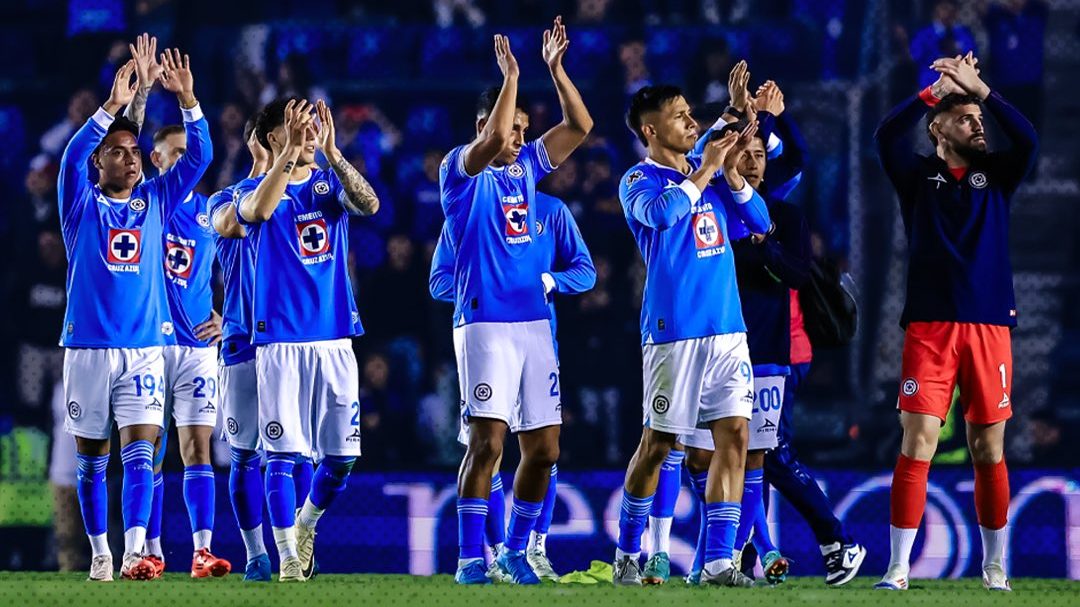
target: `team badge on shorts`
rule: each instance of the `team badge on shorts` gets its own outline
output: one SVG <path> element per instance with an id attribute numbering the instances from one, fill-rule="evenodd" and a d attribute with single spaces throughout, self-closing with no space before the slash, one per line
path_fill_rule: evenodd
<path id="1" fill-rule="evenodd" d="M 919 391 L 919 383 L 913 378 L 907 378 L 902 382 L 901 389 L 903 395 L 909 397 L 913 396 Z"/>
<path id="2" fill-rule="evenodd" d="M 319 218 L 314 220 L 299 222 L 296 224 L 301 254 L 304 257 L 316 256 L 325 253 L 329 250 L 329 241 L 327 224 L 324 219 Z"/>
<path id="3" fill-rule="evenodd" d="M 723 245 L 724 241 L 715 214 L 711 212 L 698 213 L 693 216 L 693 226 L 695 241 L 697 249 L 702 249 L 711 248 Z"/>
<path id="4" fill-rule="evenodd" d="M 110 228 L 108 234 L 107 262 L 111 264 L 139 264 L 141 257 L 141 229 L 116 229 Z"/>
<path id="5" fill-rule="evenodd" d="M 653 399 L 652 406 L 654 412 L 661 415 L 667 412 L 670 407 L 670 401 L 666 396 L 658 395 Z"/>
<path id="6" fill-rule="evenodd" d="M 283 428 L 281 424 L 277 421 L 273 421 L 268 423 L 266 427 L 266 433 L 267 437 L 273 440 L 280 438 L 283 434 Z"/>
<path id="7" fill-rule="evenodd" d="M 230 435 L 236 435 L 239 429 L 237 420 L 232 417 L 228 417 L 226 421 L 226 429 Z"/>
<path id="8" fill-rule="evenodd" d="M 477 401 L 488 401 L 492 396 L 493 392 L 491 386 L 486 383 L 480 383 L 475 388 L 473 394 Z"/>
<path id="9" fill-rule="evenodd" d="M 68 416 L 72 419 L 77 419 L 81 416 L 82 410 L 80 405 L 75 401 L 70 401 L 67 405 Z"/>
<path id="10" fill-rule="evenodd" d="M 165 264 L 167 272 L 172 276 L 179 278 L 189 278 L 191 273 L 194 252 L 192 247 L 185 246 L 181 244 L 173 242 L 167 242 L 166 247 Z"/>

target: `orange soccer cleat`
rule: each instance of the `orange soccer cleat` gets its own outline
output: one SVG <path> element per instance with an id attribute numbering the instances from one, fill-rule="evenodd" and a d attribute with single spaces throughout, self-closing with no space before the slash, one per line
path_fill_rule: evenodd
<path id="1" fill-rule="evenodd" d="M 224 559 L 215 557 L 208 549 L 204 548 L 195 552 L 192 561 L 191 578 L 220 577 L 230 574 L 231 566 L 230 562 Z"/>
<path id="2" fill-rule="evenodd" d="M 148 558 L 142 555 L 135 553 L 129 553 L 124 556 L 121 572 L 121 579 L 146 581 L 155 579 L 157 577 L 156 570 L 156 565 Z"/>
<path id="3" fill-rule="evenodd" d="M 158 578 L 162 576 L 165 570 L 165 563 L 162 557 L 155 555 L 151 554 L 144 557 L 148 560 L 154 565 L 154 577 Z"/>

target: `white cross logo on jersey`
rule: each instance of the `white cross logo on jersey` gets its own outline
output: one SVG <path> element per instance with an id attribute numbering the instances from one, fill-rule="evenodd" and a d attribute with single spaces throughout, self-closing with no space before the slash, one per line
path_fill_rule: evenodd
<path id="1" fill-rule="evenodd" d="M 110 229 L 109 233 L 107 257 L 108 263 L 133 264 L 138 264 L 141 257 L 141 231 L 137 229 Z"/>

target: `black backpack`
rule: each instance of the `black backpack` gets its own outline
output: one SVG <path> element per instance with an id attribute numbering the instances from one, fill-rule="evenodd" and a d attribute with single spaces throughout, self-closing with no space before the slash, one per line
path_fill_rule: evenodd
<path id="1" fill-rule="evenodd" d="M 822 258 L 813 258 L 810 267 L 810 281 L 799 290 L 798 296 L 804 319 L 805 330 L 814 348 L 828 348 L 848 345 L 852 341 L 857 329 L 858 312 L 853 281 L 848 273 L 842 273 L 836 263 L 831 260 Z"/>

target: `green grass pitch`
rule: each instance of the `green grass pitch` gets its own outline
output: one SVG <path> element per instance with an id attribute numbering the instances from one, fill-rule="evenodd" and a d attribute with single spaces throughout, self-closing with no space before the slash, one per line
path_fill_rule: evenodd
<path id="1" fill-rule="evenodd" d="M 237 574 L 223 579 L 193 580 L 183 574 L 168 574 L 162 579 L 149 582 L 116 581 L 110 584 L 84 583 L 84 574 L 34 573 L 0 573 L 0 605 L 38 607 L 57 605 L 68 607 L 155 607 L 173 605 L 192 607 L 285 607 L 411 605 L 486 607 L 495 606 L 518 607 L 580 605 L 591 607 L 655 607 L 701 605 L 744 607 L 814 604 L 841 605 L 941 605 L 947 607 L 1000 604 L 1051 607 L 1080 606 L 1080 582 L 1040 579 L 1013 579 L 1014 593 L 988 593 L 977 579 L 949 580 L 914 580 L 908 592 L 872 591 L 877 578 L 861 577 L 842 588 L 826 588 L 820 578 L 794 578 L 780 586 L 748 589 L 690 588 L 675 580 L 662 587 L 640 588 L 616 588 L 606 584 L 572 585 L 458 587 L 450 576 L 418 577 L 402 575 L 324 575 L 304 584 L 243 583 Z"/>

